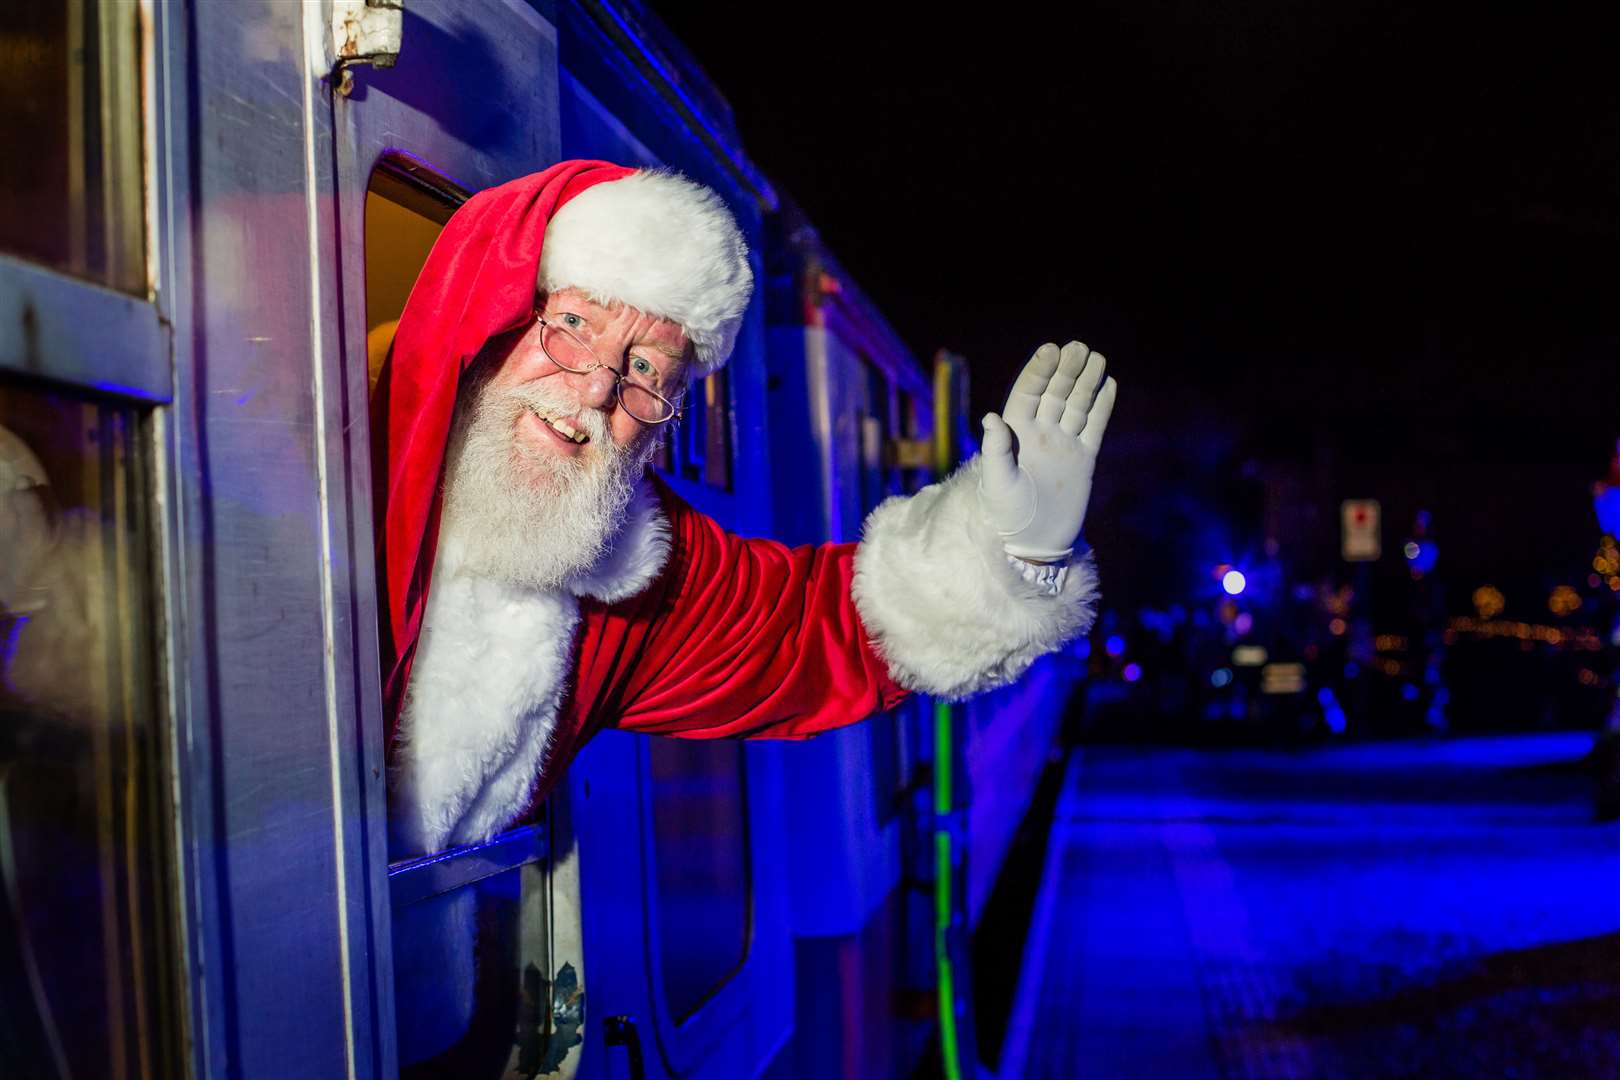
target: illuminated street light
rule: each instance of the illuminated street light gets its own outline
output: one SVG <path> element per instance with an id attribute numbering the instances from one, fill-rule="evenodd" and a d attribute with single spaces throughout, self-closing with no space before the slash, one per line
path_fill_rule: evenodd
<path id="1" fill-rule="evenodd" d="M 1222 587 L 1228 595 L 1235 596 L 1240 595 L 1246 587 L 1246 578 L 1241 571 L 1234 569 L 1226 572 L 1222 578 Z"/>

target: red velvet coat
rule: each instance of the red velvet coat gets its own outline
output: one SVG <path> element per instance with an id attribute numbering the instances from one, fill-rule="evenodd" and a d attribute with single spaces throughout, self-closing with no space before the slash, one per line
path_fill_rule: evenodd
<path id="1" fill-rule="evenodd" d="M 670 561 L 651 587 L 634 598 L 613 604 L 582 600 L 572 686 L 560 714 L 542 784 L 547 790 L 562 768 L 594 733 L 606 727 L 695 738 L 753 737 L 802 738 L 852 723 L 896 705 L 905 694 L 872 648 L 850 597 L 856 544 L 833 544 L 792 549 L 776 541 L 737 538 L 658 483 L 659 497 L 672 529 Z"/>

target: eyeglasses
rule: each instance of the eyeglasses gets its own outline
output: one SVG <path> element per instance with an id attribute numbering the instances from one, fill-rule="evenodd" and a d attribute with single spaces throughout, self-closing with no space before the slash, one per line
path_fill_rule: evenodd
<path id="1" fill-rule="evenodd" d="M 656 425 L 679 419 L 681 415 L 680 407 L 647 386 L 623 374 L 613 367 L 597 359 L 594 351 L 563 324 L 546 319 L 536 310 L 535 320 L 542 328 L 540 346 L 547 358 L 560 369 L 575 374 L 588 374 L 603 368 L 613 374 L 617 401 L 627 414 L 643 424 Z"/>

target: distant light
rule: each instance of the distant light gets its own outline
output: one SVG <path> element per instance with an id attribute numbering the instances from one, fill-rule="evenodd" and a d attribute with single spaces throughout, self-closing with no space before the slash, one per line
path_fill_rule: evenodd
<path id="1" fill-rule="evenodd" d="M 1358 663 L 1353 661 L 1345 663 L 1344 672 L 1344 677 L 1351 680 L 1355 679 L 1361 674 L 1361 669 Z"/>
<path id="2" fill-rule="evenodd" d="M 1317 692 L 1317 701 L 1322 706 L 1324 723 L 1333 734 L 1342 734 L 1347 728 L 1347 719 L 1344 709 L 1339 703 L 1331 688 L 1323 687 Z"/>
<path id="3" fill-rule="evenodd" d="M 1105 650 L 1108 656 L 1115 658 L 1122 656 L 1125 652 L 1126 644 L 1124 638 L 1119 635 L 1111 635 L 1106 639 L 1105 646 Z"/>
<path id="4" fill-rule="evenodd" d="M 1401 693 L 1404 700 L 1408 702 L 1414 702 L 1418 700 L 1420 696 L 1419 688 L 1412 684 L 1408 683 L 1403 685 Z"/>
<path id="5" fill-rule="evenodd" d="M 1589 587 L 1596 588 L 1602 584 L 1602 579 L 1597 573 L 1589 574 L 1587 580 Z"/>
<path id="6" fill-rule="evenodd" d="M 1242 645 L 1234 647 L 1231 656 L 1232 662 L 1235 666 L 1246 667 L 1258 667 L 1266 663 L 1269 655 L 1266 647 L 1254 645 Z"/>
<path id="7" fill-rule="evenodd" d="M 1261 671 L 1261 693 L 1274 695 L 1300 693 L 1306 689 L 1305 665 L 1296 662 L 1267 664 Z"/>
<path id="8" fill-rule="evenodd" d="M 1252 613 L 1242 612 L 1236 616 L 1232 627 L 1239 636 L 1246 635 L 1252 630 L 1253 621 Z"/>
<path id="9" fill-rule="evenodd" d="M 1578 593 L 1568 585 L 1558 585 L 1549 596 L 1548 604 L 1549 610 L 1554 614 L 1560 616 L 1568 615 L 1580 609 L 1582 602 Z"/>
<path id="10" fill-rule="evenodd" d="M 1142 672 L 1139 664 L 1133 662 L 1126 664 L 1122 671 L 1122 676 L 1125 681 L 1129 683 L 1135 683 L 1140 679 Z"/>
<path id="11" fill-rule="evenodd" d="M 1505 598 L 1502 592 L 1493 586 L 1489 585 L 1484 585 L 1473 591 L 1472 602 L 1480 618 L 1488 620 L 1501 613 L 1505 607 Z"/>
<path id="12" fill-rule="evenodd" d="M 1346 633 L 1347 627 L 1346 621 L 1342 618 L 1336 617 L 1329 622 L 1328 627 L 1331 634 L 1335 636 L 1342 636 Z"/>
<path id="13" fill-rule="evenodd" d="M 1408 541 L 1405 546 L 1404 553 L 1414 572 L 1420 574 L 1432 571 L 1438 563 L 1438 545 L 1431 541 L 1421 544 L 1416 541 Z"/>
<path id="14" fill-rule="evenodd" d="M 1211 685 L 1217 688 L 1221 688 L 1231 684 L 1233 677 L 1233 672 L 1228 668 L 1223 667 L 1215 670 L 1210 677 Z"/>
<path id="15" fill-rule="evenodd" d="M 1240 595 L 1246 587 L 1246 579 L 1242 572 L 1234 569 L 1226 572 L 1222 578 L 1222 586 L 1227 594 L 1233 596 Z"/>

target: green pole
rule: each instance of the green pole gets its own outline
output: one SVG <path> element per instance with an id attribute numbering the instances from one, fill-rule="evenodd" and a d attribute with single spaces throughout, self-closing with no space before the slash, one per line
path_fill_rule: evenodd
<path id="1" fill-rule="evenodd" d="M 943 1068 L 946 1080 L 961 1080 L 961 1073 L 956 1011 L 955 973 L 949 941 L 953 910 L 953 839 L 949 824 L 953 806 L 953 709 L 949 702 L 934 702 L 935 918 L 935 943 L 938 977 L 937 986 Z"/>

